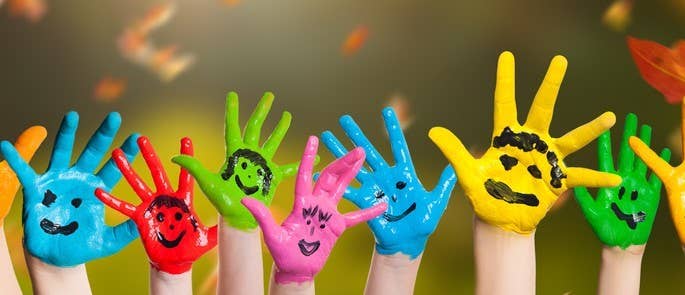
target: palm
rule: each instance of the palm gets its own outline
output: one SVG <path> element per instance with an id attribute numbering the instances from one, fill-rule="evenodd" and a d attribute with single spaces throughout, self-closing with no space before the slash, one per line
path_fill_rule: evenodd
<path id="1" fill-rule="evenodd" d="M 198 160 L 189 156 L 177 156 L 171 160 L 186 169 L 194 176 L 202 190 L 228 223 L 237 228 L 244 229 L 251 229 L 257 226 L 256 222 L 239 200 L 246 196 L 256 198 L 268 205 L 272 202 L 276 189 L 284 177 L 294 175 L 297 163 L 280 166 L 276 165 L 272 160 L 288 129 L 291 121 L 291 114 L 285 111 L 271 136 L 260 146 L 260 135 L 262 126 L 270 110 L 274 98 L 271 93 L 266 93 L 249 119 L 244 132 L 241 132 L 239 122 L 239 101 L 236 93 L 230 92 L 227 97 L 226 104 L 226 124 L 225 128 L 226 150 L 226 160 L 218 173 L 212 173 L 201 165 Z"/>
<path id="2" fill-rule="evenodd" d="M 456 136 L 445 128 L 437 127 L 431 129 L 429 135 L 447 157 L 456 171 L 461 177 L 460 183 L 470 200 L 476 214 L 480 219 L 506 230 L 526 234 L 533 231 L 560 194 L 569 188 L 582 185 L 595 187 L 616 186 L 620 181 L 619 177 L 609 174 L 583 168 L 567 168 L 563 161 L 565 157 L 583 147 L 615 123 L 615 116 L 609 112 L 559 138 L 552 138 L 549 134 L 549 129 L 557 96 L 567 65 L 565 58 L 558 56 L 554 58 L 541 86 L 536 95 L 525 123 L 521 125 L 518 121 L 514 91 L 514 59 L 512 53 L 504 52 L 499 58 L 495 95 L 494 128 L 490 147 L 480 159 L 475 159 Z"/>
<path id="3" fill-rule="evenodd" d="M 456 182 L 456 176 L 453 169 L 449 166 L 444 169 L 436 190 L 428 192 L 421 183 L 415 171 L 407 144 L 394 111 L 390 108 L 385 108 L 383 114 L 395 159 L 395 166 L 390 166 L 366 137 L 351 117 L 343 116 L 339 121 L 347 135 L 355 145 L 364 148 L 367 154 L 366 162 L 372 170 L 362 168 L 355 178 L 362 184 L 359 188 L 349 188 L 343 196 L 361 208 L 368 208 L 380 202 L 388 202 L 388 209 L 384 214 L 369 221 L 369 225 L 374 233 L 377 243 L 376 249 L 382 254 L 387 255 L 401 252 L 414 258 L 423 252 L 427 239 L 435 230 L 449 200 L 450 194 Z M 321 135 L 325 145 L 336 157 L 342 157 L 347 152 L 344 146 L 329 130 Z"/>
<path id="4" fill-rule="evenodd" d="M 114 254 L 138 236 L 134 223 L 130 220 L 114 227 L 107 226 L 104 221 L 104 205 L 93 195 L 97 187 L 109 191 L 117 183 L 121 176 L 111 159 L 96 175 L 92 172 L 98 165 L 115 136 L 121 122 L 119 115 L 115 113 L 110 114 L 89 142 L 81 156 L 73 166 L 69 167 L 79 115 L 73 112 L 66 115 L 62 123 L 48 171 L 40 176 L 25 162 L 21 158 L 11 144 L 3 142 L 2 151 L 24 187 L 24 197 L 23 218 L 26 248 L 29 253 L 45 262 L 58 266 L 73 266 Z M 138 151 L 134 141 L 137 135 L 131 135 L 121 147 L 131 160 Z"/>

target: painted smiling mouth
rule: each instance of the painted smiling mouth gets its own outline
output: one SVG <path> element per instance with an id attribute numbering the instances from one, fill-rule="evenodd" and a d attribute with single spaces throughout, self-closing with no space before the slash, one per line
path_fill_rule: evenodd
<path id="1" fill-rule="evenodd" d="M 636 213 L 630 214 L 623 213 L 616 203 L 612 203 L 611 208 L 614 213 L 617 217 L 618 219 L 626 222 L 629 228 L 634 229 L 635 229 L 638 223 L 644 221 L 646 216 L 645 212 L 640 211 Z"/>
<path id="2" fill-rule="evenodd" d="M 40 221 L 40 226 L 43 231 L 48 234 L 54 235 L 61 234 L 66 236 L 71 234 L 75 232 L 78 228 L 78 222 L 74 221 L 64 226 L 58 225 L 45 218 Z"/>
<path id="3" fill-rule="evenodd" d="M 506 183 L 488 179 L 484 185 L 487 192 L 493 197 L 504 201 L 508 203 L 517 204 L 522 204 L 534 207 L 539 205 L 539 201 L 537 197 L 533 194 L 518 193 L 512 190 Z"/>
<path id="4" fill-rule="evenodd" d="M 298 243 L 299 248 L 302 254 L 306 256 L 309 256 L 313 254 L 319 249 L 320 245 L 320 241 L 310 242 L 308 242 L 303 239 L 301 239 Z"/>
<path id="5" fill-rule="evenodd" d="M 184 229 L 179 235 L 176 239 L 170 241 L 165 238 L 162 233 L 158 232 L 157 233 L 157 239 L 161 244 L 167 248 L 172 248 L 176 247 L 184 236 L 186 232 Z"/>
<path id="6" fill-rule="evenodd" d="M 251 195 L 255 193 L 259 190 L 259 186 L 246 187 L 240 179 L 238 175 L 235 175 L 235 181 L 237 185 L 245 194 L 250 195 Z"/>
<path id="7" fill-rule="evenodd" d="M 412 203 L 405 211 L 398 215 L 394 215 L 387 213 L 387 212 L 383 214 L 383 218 L 390 222 L 394 222 L 402 219 L 412 212 L 416 209 L 416 203 Z"/>

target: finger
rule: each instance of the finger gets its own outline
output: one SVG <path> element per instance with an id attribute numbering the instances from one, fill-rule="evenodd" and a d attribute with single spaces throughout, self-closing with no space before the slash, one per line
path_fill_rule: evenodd
<path id="1" fill-rule="evenodd" d="M 434 142 L 450 162 L 455 170 L 457 174 L 468 173 L 475 161 L 463 144 L 452 132 L 442 127 L 434 127 L 430 129 L 429 134 L 430 139 Z"/>
<path id="2" fill-rule="evenodd" d="M 333 154 L 335 158 L 339 158 L 343 156 L 349 152 L 344 146 L 335 136 L 331 131 L 326 131 L 322 133 L 321 137 L 325 147 Z M 362 183 L 365 176 L 369 175 L 369 171 L 362 167 L 361 167 L 356 179 Z"/>
<path id="3" fill-rule="evenodd" d="M 549 128 L 553 114 L 555 104 L 559 90 L 567 68 L 567 61 L 565 57 L 558 55 L 553 58 L 543 81 L 535 97 L 526 120 L 525 126 L 544 133 L 548 133 Z"/>
<path id="4" fill-rule="evenodd" d="M 311 195 L 313 186 L 312 185 L 312 181 L 314 161 L 317 152 L 318 146 L 318 138 L 314 136 L 309 136 L 298 170 L 297 175 L 295 186 L 295 196 L 307 196 Z"/>
<path id="5" fill-rule="evenodd" d="M 366 153 L 366 161 L 373 170 L 378 171 L 384 170 L 388 168 L 388 165 L 377 150 L 371 143 L 353 119 L 348 115 L 340 117 L 340 124 L 343 130 L 355 145 L 364 149 Z"/>
<path id="6" fill-rule="evenodd" d="M 598 171 L 586 168 L 576 167 L 567 168 L 567 175 L 566 184 L 568 188 L 572 188 L 581 186 L 597 188 L 608 187 L 614 187 L 620 185 L 623 179 L 618 175 L 610 173 Z"/>
<path id="7" fill-rule="evenodd" d="M 323 169 L 313 191 L 313 196 L 326 196 L 330 197 L 337 202 L 341 198 L 343 193 L 357 173 L 359 169 L 363 164 L 364 160 L 364 150 L 359 147 L 353 150 L 343 157 L 336 160 Z"/>
<path id="8" fill-rule="evenodd" d="M 637 125 L 638 127 L 637 117 L 635 114 L 629 113 L 626 118 L 625 122 L 624 131 L 622 136 L 619 154 L 618 172 L 625 173 L 633 170 L 634 166 L 634 162 L 635 154 L 630 147 L 629 142 L 629 138 L 637 134 Z"/>
<path id="9" fill-rule="evenodd" d="M 349 228 L 358 224 L 362 222 L 365 222 L 378 216 L 384 213 L 387 209 L 387 203 L 382 202 L 378 204 L 366 209 L 355 211 L 348 213 L 344 214 L 344 217 L 346 228 Z"/>
<path id="10" fill-rule="evenodd" d="M 241 202 L 251 213 L 259 224 L 262 231 L 264 235 L 264 239 L 268 240 L 272 239 L 277 236 L 279 231 L 279 227 L 268 208 L 261 202 L 255 199 L 248 197 L 246 197 L 241 200 Z"/>
<path id="11" fill-rule="evenodd" d="M 126 157 L 126 156 L 121 149 L 115 149 L 112 154 L 112 158 L 123 175 L 132 188 L 140 198 L 144 201 L 151 199 L 153 197 L 153 193 L 151 189 L 147 186 L 139 176 L 133 169 Z"/>
<path id="12" fill-rule="evenodd" d="M 578 127 L 559 138 L 556 142 L 560 152 L 564 155 L 569 155 L 584 147 L 610 128 L 615 124 L 616 120 L 614 113 L 610 112 L 606 112 L 590 122 Z"/>
<path id="13" fill-rule="evenodd" d="M 47 132 L 43 126 L 34 126 L 25 130 L 18 138 L 13 147 L 25 162 L 30 161 L 36 151 L 47 135 Z M 0 164 L 0 175 L 5 176 L 0 182 L 0 196 L 3 200 L 6 210 L 8 210 L 15 195 L 17 190 L 19 189 L 19 181 L 15 174 L 10 167 L 7 161 L 2 161 Z M 3 213 L 8 211 L 2 210 Z"/>
<path id="14" fill-rule="evenodd" d="M 596 204 L 595 201 L 586 187 L 579 186 L 574 188 L 574 192 L 575 198 L 584 214 L 587 217 L 591 215 L 596 214 L 595 207 Z"/>
<path id="15" fill-rule="evenodd" d="M 37 174 L 23 158 L 11 143 L 7 141 L 2 141 L 0 144 L 0 151 L 3 155 L 7 163 L 12 169 L 16 175 L 19 181 L 24 185 L 25 189 L 34 189 L 35 187 L 33 183 L 37 177 Z"/>
<path id="16" fill-rule="evenodd" d="M 179 186 L 178 191 L 186 196 L 187 196 L 186 201 L 189 204 L 192 198 L 194 181 L 192 176 L 185 168 L 181 168 L 179 175 Z M 194 153 L 192 141 L 189 137 L 185 137 L 181 139 L 181 146 L 180 150 L 181 154 L 192 157 Z"/>
<path id="17" fill-rule="evenodd" d="M 636 137 L 630 137 L 629 142 L 630 146 L 633 150 L 646 164 L 662 181 L 669 178 L 675 169 L 667 162 L 662 159 L 644 143 Z"/>
<path id="18" fill-rule="evenodd" d="M 147 165 L 151 173 L 152 178 L 158 193 L 169 193 L 173 191 L 168 177 L 164 169 L 160 160 L 148 138 L 145 136 L 141 136 L 138 140 L 138 144 L 141 150 L 141 154 Z"/>
<path id="19" fill-rule="evenodd" d="M 265 142 L 262 148 L 265 158 L 269 159 L 273 158 L 288 130 L 290 126 L 292 119 L 292 115 L 288 112 L 284 112 L 281 118 L 277 124 L 274 130 Z"/>
<path id="20" fill-rule="evenodd" d="M 74 166 L 83 171 L 94 171 L 108 150 L 113 141 L 115 136 L 121 125 L 121 116 L 117 112 L 113 112 L 108 115 L 95 133 L 90 139 L 81 155 Z"/>
<path id="21" fill-rule="evenodd" d="M 247 123 L 245 130 L 244 139 L 244 143 L 249 146 L 258 146 L 262 126 L 271 108 L 274 99 L 274 95 L 270 92 L 266 92 L 260 100 L 257 106 L 254 110 Z"/>
<path id="22" fill-rule="evenodd" d="M 130 218 L 133 217 L 136 210 L 136 207 L 129 203 L 125 201 L 119 199 L 104 190 L 98 187 L 95 191 L 95 196 L 102 202 L 106 205 L 125 215 Z"/>
<path id="23" fill-rule="evenodd" d="M 239 122 L 239 101 L 237 93 L 233 92 L 229 92 L 226 99 L 225 129 L 226 149 L 226 154 L 229 155 L 233 153 L 233 149 L 236 149 L 242 144 L 241 133 Z"/>
<path id="24" fill-rule="evenodd" d="M 454 188 L 457 181 L 457 177 L 455 173 L 454 169 L 451 165 L 447 165 L 444 169 L 433 192 L 438 198 L 442 198 L 450 195 Z"/>
<path id="25" fill-rule="evenodd" d="M 505 51 L 499 56 L 497 68 L 494 109 L 494 126 L 493 130 L 503 130 L 504 128 L 513 124 L 518 124 L 517 119 L 517 108 L 515 98 L 515 62 L 513 54 L 509 51 Z"/>
<path id="26" fill-rule="evenodd" d="M 103 256 L 107 256 L 118 252 L 132 241 L 138 237 L 138 231 L 136 225 L 133 220 L 130 219 L 113 227 L 106 227 L 106 228 L 103 234 L 104 251 Z"/>
<path id="27" fill-rule="evenodd" d="M 642 142 L 649 146 L 651 142 L 652 128 L 648 125 L 642 125 L 640 131 L 639 135 Z M 634 160 L 635 165 L 634 171 L 640 176 L 644 178 L 647 172 L 647 167 L 645 163 L 639 157 Z M 628 146 L 629 148 L 629 143 Z"/>
<path id="28" fill-rule="evenodd" d="M 66 169 L 70 166 L 71 158 L 75 139 L 75 135 L 78 127 L 79 117 L 78 113 L 71 111 L 65 115 L 61 123 L 60 128 L 56 137 L 52 154 L 48 168 L 49 171 L 54 171 Z"/>
<path id="29" fill-rule="evenodd" d="M 385 124 L 395 161 L 395 165 L 401 165 L 413 167 L 413 165 L 409 149 L 404 135 L 399 121 L 394 111 L 391 107 L 385 107 L 382 112 Z"/>
<path id="30" fill-rule="evenodd" d="M 102 179 L 106 187 L 110 188 L 115 186 L 120 179 L 122 175 L 114 160 L 110 159 L 101 169 L 96 175 L 101 179 Z M 121 146 L 120 148 L 124 153 L 126 155 L 126 159 L 131 163 L 139 151 L 139 148 L 137 144 L 137 140 L 140 134 L 134 133 L 127 138 Z"/>
<path id="31" fill-rule="evenodd" d="M 656 190 L 660 192 L 662 184 L 661 180 L 656 173 L 652 173 L 650 176 L 649 181 L 650 185 Z M 660 158 L 664 160 L 667 164 L 670 160 L 671 156 L 671 152 L 668 148 L 664 148 L 660 154 Z"/>
<path id="32" fill-rule="evenodd" d="M 598 162 L 599 170 L 605 172 L 614 172 L 615 170 L 613 159 L 612 147 L 611 136 L 611 131 L 606 131 L 600 135 L 598 139 Z"/>

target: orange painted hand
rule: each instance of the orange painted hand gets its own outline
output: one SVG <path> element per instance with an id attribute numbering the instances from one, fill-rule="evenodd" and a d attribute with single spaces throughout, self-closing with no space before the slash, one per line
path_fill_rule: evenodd
<path id="1" fill-rule="evenodd" d="M 535 97 L 525 123 L 521 126 L 518 121 L 514 91 L 514 56 L 509 52 L 504 52 L 499 57 L 495 90 L 494 117 L 494 127 L 491 146 L 481 158 L 475 159 L 453 133 L 443 127 L 435 127 L 430 130 L 429 136 L 441 150 L 452 164 L 459 178 L 459 183 L 469 198 L 477 217 L 488 223 L 506 230 L 522 234 L 531 234 L 561 193 L 574 186 L 599 187 L 609 187 L 618 185 L 622 182 L 619 176 L 585 168 L 567 167 L 563 161 L 565 157 L 586 145 L 615 124 L 615 115 L 610 112 L 605 113 L 594 120 L 558 138 L 554 138 L 549 135 L 549 129 L 558 92 L 567 67 L 566 58 L 557 55 L 552 61 L 545 77 Z"/>
<path id="2" fill-rule="evenodd" d="M 639 138 L 632 136 L 629 141 L 630 146 L 634 151 L 647 165 L 653 172 L 663 183 L 666 189 L 672 218 L 682 245 L 685 245 L 685 163 L 682 163 L 675 167 L 671 166 L 667 161 L 663 159 L 652 150 Z M 683 120 L 682 124 L 685 128 L 685 100 L 683 100 L 682 107 Z M 659 181 L 655 179 L 650 180 L 655 186 L 659 185 Z"/>
<path id="3" fill-rule="evenodd" d="M 0 164 L 0 222 L 2 222 L 9 212 L 11 206 L 17 191 L 20 185 L 18 180 L 15 174 L 6 161 L 2 161 Z M 48 134 L 45 128 L 41 126 L 34 126 L 25 130 L 18 138 L 15 144 L 16 149 L 24 160 L 29 161 Z"/>

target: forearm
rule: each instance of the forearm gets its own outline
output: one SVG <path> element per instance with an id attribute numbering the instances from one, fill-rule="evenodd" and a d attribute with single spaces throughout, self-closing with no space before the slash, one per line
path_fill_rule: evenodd
<path id="1" fill-rule="evenodd" d="M 527 235 L 522 235 L 507 231 L 488 224 L 476 217 L 474 221 L 474 247 L 477 279 L 476 286 L 476 294 L 482 295 L 501 294 L 535 294 L 535 248 L 534 233 Z"/>
<path id="2" fill-rule="evenodd" d="M 47 295 L 54 294 L 75 294 L 79 295 L 86 294 L 91 294 L 91 291 L 85 265 L 83 264 L 72 267 L 59 267 L 50 265 L 31 255 L 25 251 L 26 260 L 32 284 L 34 294 L 43 294 Z"/>
<path id="3" fill-rule="evenodd" d="M 10 294 L 22 294 L 21 290 L 17 281 L 7 243 L 4 231 L 4 228 L 0 226 L 0 287 L 2 285 L 3 293 Z"/>
<path id="4" fill-rule="evenodd" d="M 383 255 L 374 250 L 372 261 L 365 290 L 365 294 L 369 295 L 382 294 L 394 294 L 398 295 L 405 294 L 413 294 L 418 270 L 420 265 L 422 254 L 413 260 L 408 256 L 400 253 L 389 255 Z"/>
<path id="5" fill-rule="evenodd" d="M 639 294 L 641 266 L 641 262 L 645 247 L 644 244 L 640 246 L 631 246 L 624 250 L 618 247 L 610 247 L 604 246 L 602 252 L 602 261 L 599 280 L 598 294 L 602 295 L 617 294 L 626 295 Z"/>
<path id="6" fill-rule="evenodd" d="M 218 242 L 219 254 L 219 267 L 218 294 L 223 295 L 231 295 L 238 294 L 252 295 L 264 295 L 264 279 L 261 247 L 260 230 L 256 229 L 248 232 L 236 229 L 228 225 L 224 222 L 222 216 L 219 219 L 219 238 Z"/>
<path id="7" fill-rule="evenodd" d="M 188 271 L 180 274 L 172 274 L 150 267 L 150 294 L 155 295 L 170 294 L 168 295 L 187 294 L 192 294 L 192 271 Z"/>
<path id="8" fill-rule="evenodd" d="M 314 295 L 315 291 L 314 280 L 299 283 L 297 282 L 281 284 L 276 282 L 275 279 L 276 266 L 272 264 L 271 276 L 270 274 L 269 295 Z"/>

